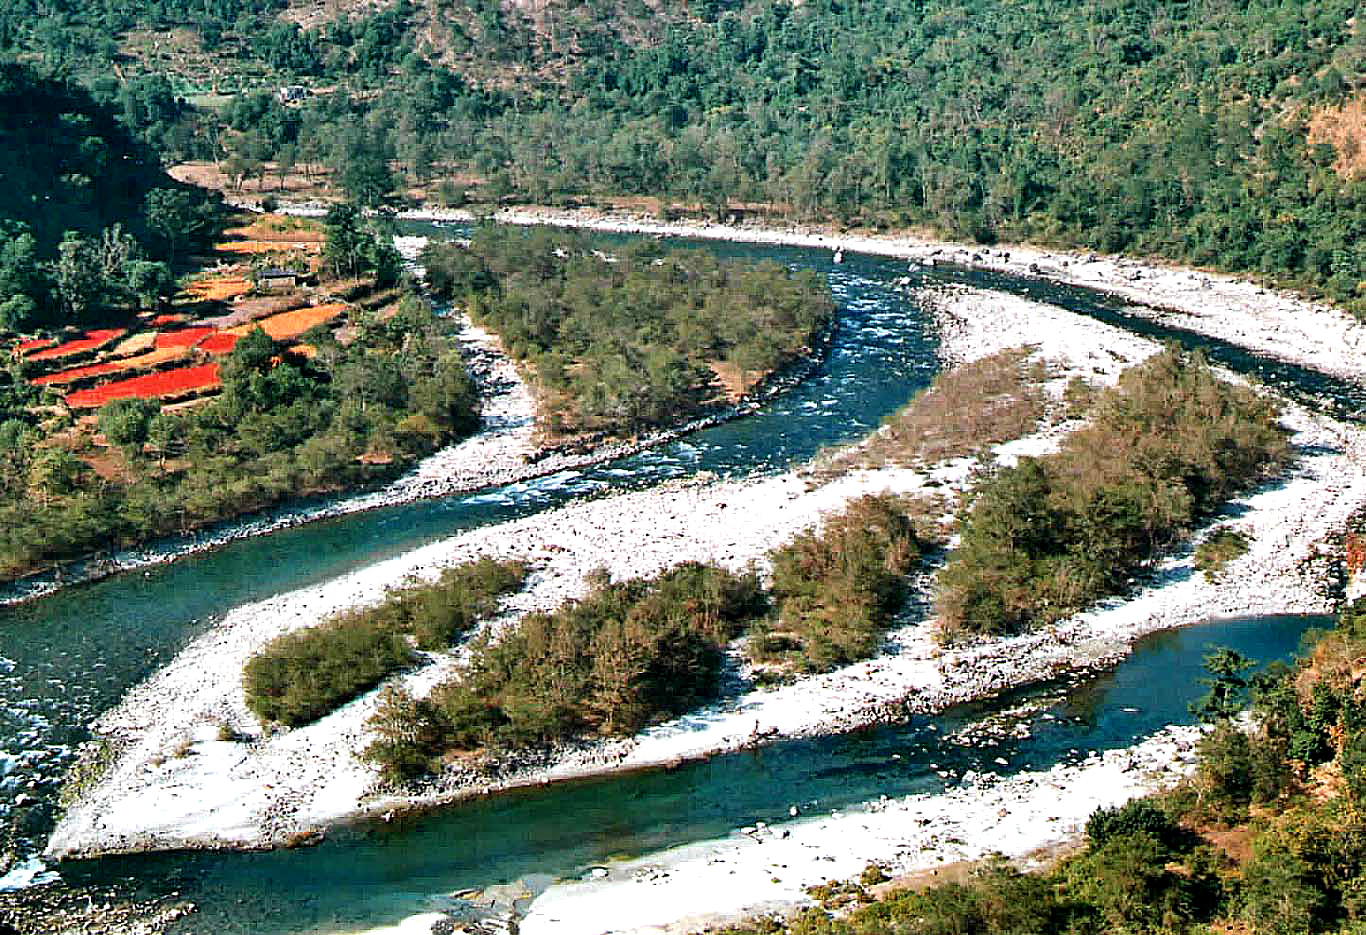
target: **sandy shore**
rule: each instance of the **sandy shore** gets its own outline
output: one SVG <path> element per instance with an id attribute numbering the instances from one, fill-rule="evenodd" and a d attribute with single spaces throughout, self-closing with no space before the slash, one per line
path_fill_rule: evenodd
<path id="1" fill-rule="evenodd" d="M 529 763 L 492 783 L 481 777 L 452 773 L 422 797 L 372 795 L 375 774 L 352 753 L 365 745 L 364 722 L 375 706 L 374 692 L 305 728 L 265 736 L 245 708 L 240 685 L 242 665 L 255 649 L 280 633 L 308 625 L 341 608 L 378 600 L 387 586 L 478 555 L 526 556 L 537 566 L 528 588 L 509 603 L 510 613 L 552 606 L 582 593 L 587 570 L 605 566 L 616 578 L 650 574 L 685 559 L 710 560 L 738 569 L 855 495 L 879 491 L 916 492 L 928 483 L 963 486 L 972 464 L 954 461 L 927 472 L 888 470 L 856 473 L 812 490 L 797 474 L 724 482 L 701 480 L 580 503 L 440 542 L 321 585 L 234 610 L 94 726 L 125 751 L 101 783 L 66 814 L 49 843 L 49 854 L 60 856 L 162 848 L 277 844 L 345 817 L 447 801 L 475 791 L 670 762 L 750 745 L 756 721 L 771 739 L 841 731 L 915 711 L 930 711 L 1083 665 L 1111 664 L 1142 634 L 1223 614 L 1323 611 L 1329 604 L 1304 560 L 1366 500 L 1366 442 L 1359 431 L 1290 406 L 1285 414 L 1302 454 L 1289 476 L 1236 502 L 1237 525 L 1254 537 L 1251 550 L 1214 584 L 1193 571 L 1189 553 L 1168 560 L 1155 581 L 1127 600 L 1115 600 L 1043 632 L 941 652 L 926 619 L 911 620 L 890 636 L 884 656 L 777 689 L 741 691 L 723 702 L 623 741 L 592 743 L 564 751 L 551 763 Z M 1150 341 L 1056 308 L 979 290 L 951 289 L 929 297 L 943 319 L 946 346 L 961 360 L 1025 342 L 1054 363 L 1054 391 L 1074 372 L 1105 381 L 1157 349 Z M 455 663 L 440 656 L 402 680 L 422 692 Z M 1002 459 L 1051 448 L 1058 429 L 1000 447 Z M 218 740 L 221 725 L 245 739 Z"/>
<path id="2" fill-rule="evenodd" d="M 726 838 L 696 843 L 596 869 L 583 880 L 555 884 L 537 898 L 517 925 L 521 935 L 597 935 L 622 932 L 689 933 L 741 917 L 814 904 L 805 887 L 857 878 L 868 862 L 877 862 L 894 876 L 995 854 L 1017 859 L 1074 838 L 1097 807 L 1111 807 L 1171 784 L 1191 771 L 1199 728 L 1169 728 L 1132 747 L 1090 756 L 1082 763 L 1017 774 L 1005 780 L 988 775 L 940 793 L 874 801 L 852 809 L 737 829 Z"/>

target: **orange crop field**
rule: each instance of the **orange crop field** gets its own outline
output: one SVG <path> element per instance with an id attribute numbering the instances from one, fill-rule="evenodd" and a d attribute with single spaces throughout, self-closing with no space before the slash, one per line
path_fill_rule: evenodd
<path id="1" fill-rule="evenodd" d="M 213 277 L 197 280 L 187 285 L 184 291 L 201 301 L 226 301 L 247 293 L 252 287 L 251 282 L 244 276 L 224 276 L 222 277 Z"/>
<path id="2" fill-rule="evenodd" d="M 343 312 L 347 306 L 341 302 L 305 308 L 281 313 L 230 329 L 225 334 L 245 335 L 257 327 L 261 328 L 273 339 L 280 341 L 292 340 L 317 325 L 330 322 Z"/>
<path id="3" fill-rule="evenodd" d="M 229 241 L 217 244 L 214 248 L 221 252 L 246 255 L 256 255 L 299 251 L 312 254 L 321 254 L 323 245 L 317 242 L 304 242 L 269 240 L 243 240 L 241 241 Z"/>
<path id="4" fill-rule="evenodd" d="M 49 349 L 30 354 L 26 358 L 31 361 L 36 361 L 61 358 L 97 349 L 126 334 L 126 329 L 99 329 L 86 332 L 84 338 L 68 342 Z"/>
<path id="5" fill-rule="evenodd" d="M 218 363 L 209 363 L 195 366 L 159 372 L 119 381 L 72 393 L 66 397 L 67 404 L 73 408 L 96 408 L 116 399 L 135 398 L 151 399 L 182 396 L 214 388 L 220 385 Z"/>
<path id="6" fill-rule="evenodd" d="M 219 332 L 210 336 L 200 343 L 197 349 L 215 355 L 228 353 L 232 351 L 239 339 L 237 334 Z"/>

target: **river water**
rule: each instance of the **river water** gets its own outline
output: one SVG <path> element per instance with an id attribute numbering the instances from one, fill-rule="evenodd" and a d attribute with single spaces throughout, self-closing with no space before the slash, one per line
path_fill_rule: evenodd
<path id="1" fill-rule="evenodd" d="M 279 531 L 166 565 L 72 588 L 28 604 L 0 609 L 0 834 L 22 857 L 37 851 L 54 818 L 56 788 L 88 723 L 232 607 L 320 581 L 464 530 L 548 509 L 574 497 L 643 486 L 706 469 L 725 475 L 775 471 L 865 433 L 926 385 L 938 368 L 933 321 L 896 280 L 908 275 L 904 261 L 850 254 L 837 266 L 828 251 L 708 242 L 698 245 L 727 257 L 769 259 L 827 274 L 840 308 L 840 325 L 828 359 L 813 377 L 751 415 L 614 462 L 479 493 L 393 507 Z M 615 853 L 639 853 L 723 832 L 727 827 L 785 813 L 790 801 L 844 804 L 871 796 L 930 790 L 938 780 L 925 764 L 971 761 L 977 751 L 944 751 L 935 739 L 949 726 L 984 716 L 985 708 L 952 711 L 930 730 L 930 721 L 721 758 L 684 769 L 508 794 L 394 827 L 334 833 L 322 848 L 265 855 L 177 855 L 100 861 L 61 869 L 71 880 L 129 878 L 154 890 L 177 889 L 203 906 L 183 931 L 295 932 L 353 930 L 398 920 L 458 888 L 529 876 L 564 874 Z M 1063 707 L 1080 711 L 1034 732 L 1031 749 L 1010 762 L 1046 767 L 1071 749 L 1125 744 L 1163 725 L 1183 721 L 1186 697 L 1171 686 L 1192 686 L 1205 641 L 1240 646 L 1257 659 L 1284 658 L 1311 620 L 1280 617 L 1257 624 L 1217 623 L 1164 637 L 1153 663 L 1139 653 L 1109 679 L 1071 690 Z M 932 277 L 1027 295 L 1204 350 L 1211 358 L 1340 415 L 1355 416 L 1364 405 L 1361 388 L 1299 368 L 1265 361 L 1221 343 L 1170 331 L 1126 315 L 1124 303 L 1096 293 L 1021 279 L 938 268 Z M 1148 699 L 1155 681 L 1168 687 Z"/>

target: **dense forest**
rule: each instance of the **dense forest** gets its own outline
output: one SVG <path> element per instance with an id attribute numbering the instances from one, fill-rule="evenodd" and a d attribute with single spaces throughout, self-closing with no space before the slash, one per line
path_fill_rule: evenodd
<path id="1" fill-rule="evenodd" d="M 497 331 L 510 354 L 533 370 L 542 428 L 551 438 L 588 431 L 619 435 L 678 423 L 723 398 L 734 399 L 753 389 L 760 378 L 810 352 L 833 318 L 833 302 L 828 288 L 815 273 L 790 271 L 776 264 L 722 263 L 706 251 L 665 250 L 651 240 L 609 255 L 595 250 L 583 236 L 482 225 L 470 244 L 431 242 L 421 257 L 433 292 L 462 301 L 475 321 Z"/>
<path id="2" fill-rule="evenodd" d="M 89 324 L 104 319 L 112 312 L 151 304 L 174 291 L 173 265 L 185 248 L 213 230 L 216 216 L 213 200 L 180 186 L 163 173 L 156 153 L 133 135 L 112 109 L 97 104 L 82 88 L 69 82 L 39 77 L 31 68 L 0 61 L 0 111 L 6 118 L 0 133 L 0 165 L 4 165 L 4 184 L 0 186 L 0 330 Z"/>
<path id="3" fill-rule="evenodd" d="M 224 0 L 215 3 L 85 4 L 5 0 L 0 5 L 0 52 L 79 78 L 167 159 L 213 159 L 234 179 L 264 178 L 268 166 L 328 167 L 346 191 L 374 199 L 413 185 L 442 200 L 519 198 L 537 201 L 626 193 L 664 195 L 724 213 L 746 202 L 791 215 L 879 225 L 927 224 L 959 238 L 1020 238 L 1163 255 L 1200 264 L 1264 271 L 1362 307 L 1366 259 L 1359 244 L 1366 221 L 1358 132 L 1351 120 L 1359 111 L 1366 43 L 1352 0 L 1308 4 L 1223 0 L 1034 0 L 885 0 L 733 3 L 717 0 L 681 8 L 604 1 L 532 12 L 482 1 L 339 5 L 340 15 L 309 16 L 284 0 Z M 282 104 L 273 92 L 292 81 L 308 89 L 302 99 Z"/>

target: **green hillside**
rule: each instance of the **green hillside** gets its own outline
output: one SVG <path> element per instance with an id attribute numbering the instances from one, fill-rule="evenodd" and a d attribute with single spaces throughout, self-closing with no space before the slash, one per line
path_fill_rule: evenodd
<path id="1" fill-rule="evenodd" d="M 545 200 L 625 194 L 664 195 L 723 213 L 756 201 L 787 215 L 877 226 L 927 225 L 959 238 L 1031 240 L 1164 255 L 1189 262 L 1273 274 L 1362 308 L 1366 266 L 1359 126 L 1365 43 L 1351 0 L 1311 4 L 1225 0 L 817 0 L 800 4 L 716 0 L 657 8 L 638 0 L 496 4 L 475 0 L 329 4 L 327 16 L 278 0 L 86 5 L 71 3 L 61 16 L 37 16 L 36 0 L 0 2 L 0 45 L 16 56 L 80 76 L 168 157 L 231 163 L 233 180 L 264 178 L 268 164 L 327 166 L 352 194 L 416 187 L 451 198 Z M 299 100 L 281 104 L 274 92 L 293 82 L 307 89 Z"/>

